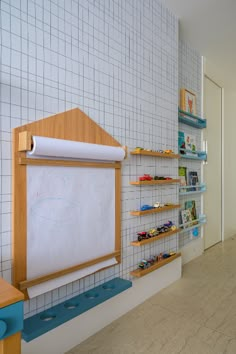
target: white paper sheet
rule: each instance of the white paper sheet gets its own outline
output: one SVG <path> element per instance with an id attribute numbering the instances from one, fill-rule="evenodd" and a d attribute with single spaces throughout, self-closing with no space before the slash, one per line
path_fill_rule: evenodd
<path id="1" fill-rule="evenodd" d="M 115 169 L 105 168 L 94 168 L 51 166 L 29 166 L 27 168 L 27 279 L 32 279 L 94 259 L 113 252 L 115 248 Z M 102 263 L 32 288 L 29 292 L 30 296 L 51 290 L 92 273 L 110 264 L 111 260 Z"/>

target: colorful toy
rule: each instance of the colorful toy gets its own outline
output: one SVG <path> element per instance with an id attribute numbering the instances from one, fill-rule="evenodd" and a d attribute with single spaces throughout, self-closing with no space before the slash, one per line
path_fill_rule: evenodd
<path id="1" fill-rule="evenodd" d="M 143 205 L 140 209 L 140 211 L 144 211 L 153 209 L 155 207 L 148 205 Z"/>
<path id="2" fill-rule="evenodd" d="M 139 177 L 139 181 L 151 181 L 153 178 L 148 174 L 144 174 L 143 176 Z"/>
<path id="3" fill-rule="evenodd" d="M 149 238 L 148 233 L 144 231 L 145 232 L 139 232 L 137 233 L 138 237 L 138 241 L 140 241 L 144 239 L 148 239 Z"/>
<path id="4" fill-rule="evenodd" d="M 148 236 L 151 237 L 157 236 L 159 234 L 158 230 L 153 228 L 154 229 L 150 229 L 148 232 Z"/>

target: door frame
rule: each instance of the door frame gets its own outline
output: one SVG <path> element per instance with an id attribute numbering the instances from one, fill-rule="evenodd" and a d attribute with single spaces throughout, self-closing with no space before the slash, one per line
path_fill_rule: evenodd
<path id="1" fill-rule="evenodd" d="M 202 116 L 204 116 L 205 107 L 204 106 L 205 87 L 204 83 L 205 79 L 209 80 L 214 84 L 221 89 L 221 150 L 221 202 L 221 229 L 220 231 L 221 235 L 221 239 L 220 243 L 224 241 L 224 187 L 224 135 L 224 88 L 219 84 L 218 84 L 216 80 L 212 79 L 212 77 L 206 73 L 205 66 L 203 71 L 202 69 L 203 76 L 202 74 L 202 100 L 201 104 L 202 108 Z M 202 206 L 203 210 L 202 211 L 204 210 L 204 197 L 202 194 Z M 206 148 L 205 140 L 204 142 L 203 140 L 203 131 L 202 134 L 202 140 Z M 202 178 L 203 176 L 203 172 L 204 164 L 202 167 Z M 204 251 L 205 249 L 205 241 L 204 243 Z M 203 230 L 202 232 L 202 237 L 203 235 Z"/>

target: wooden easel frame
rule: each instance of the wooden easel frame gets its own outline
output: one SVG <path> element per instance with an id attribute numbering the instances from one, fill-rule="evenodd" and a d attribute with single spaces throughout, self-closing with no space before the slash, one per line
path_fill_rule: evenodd
<path id="1" fill-rule="evenodd" d="M 12 248 L 13 258 L 13 284 L 22 291 L 24 292 L 26 298 L 28 298 L 27 288 L 75 271 L 115 257 L 118 263 L 120 263 L 121 255 L 121 227 L 120 223 L 121 205 L 120 199 L 121 189 L 121 162 L 108 163 L 98 162 L 58 160 L 36 159 L 30 159 L 26 157 L 26 152 L 31 150 L 32 135 L 97 144 L 112 146 L 121 147 L 119 143 L 84 113 L 77 108 L 72 110 L 22 126 L 13 130 L 13 244 Z M 106 168 L 115 168 L 115 248 L 114 252 L 78 265 L 52 273 L 31 280 L 27 280 L 27 186 L 27 164 L 40 165 L 62 166 L 73 167 L 71 166 Z"/>

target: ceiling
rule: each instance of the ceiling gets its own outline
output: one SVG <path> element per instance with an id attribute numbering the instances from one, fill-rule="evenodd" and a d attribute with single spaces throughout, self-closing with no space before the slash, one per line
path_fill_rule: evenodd
<path id="1" fill-rule="evenodd" d="M 161 0 L 180 20 L 180 38 L 186 41 L 210 62 L 217 72 L 217 77 L 220 82 L 225 88 L 236 89 L 236 0 Z"/>

